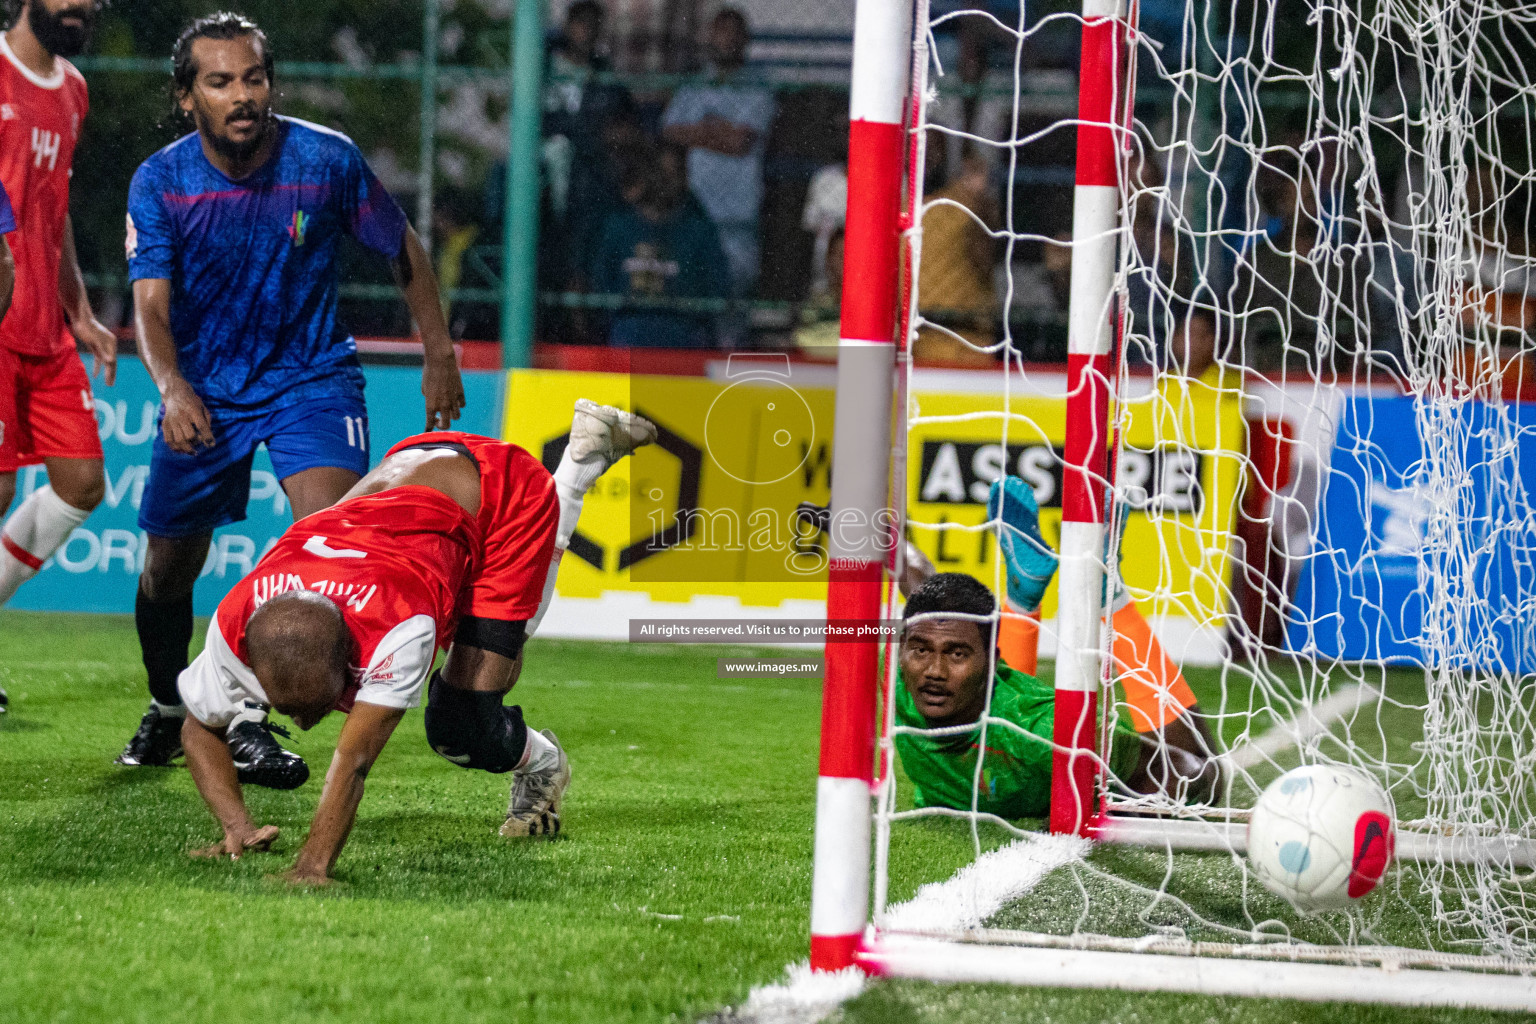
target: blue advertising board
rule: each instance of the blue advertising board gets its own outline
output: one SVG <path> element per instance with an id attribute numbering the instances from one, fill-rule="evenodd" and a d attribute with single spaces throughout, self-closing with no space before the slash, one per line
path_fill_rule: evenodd
<path id="1" fill-rule="evenodd" d="M 117 384 L 109 388 L 95 382 L 96 418 L 105 453 L 106 498 L 90 518 L 16 595 L 7 607 L 36 610 L 130 613 L 147 542 L 136 521 L 147 478 L 159 397 L 143 365 L 135 357 L 120 360 Z M 287 501 L 263 448 L 256 456 L 246 520 L 218 530 L 194 595 L 197 615 L 211 614 L 218 602 L 293 521 Z M 367 366 L 365 370 L 373 463 L 398 440 L 422 431 L 425 420 L 419 367 Z M 467 407 L 454 428 L 499 437 L 501 396 L 505 376 L 499 372 L 464 372 Z M 17 502 L 47 481 L 42 467 L 28 467 L 18 473 Z"/>
<path id="2" fill-rule="evenodd" d="M 1536 404 L 1445 403 L 1416 414 L 1415 400 L 1407 397 L 1359 397 L 1344 403 L 1310 555 L 1303 566 L 1287 626 L 1291 649 L 1311 656 L 1348 661 L 1378 661 L 1495 671 L 1536 672 L 1536 567 L 1529 556 L 1536 547 L 1536 513 L 1530 502 L 1536 491 Z M 1426 452 L 1420 417 L 1434 419 L 1436 440 Z"/>

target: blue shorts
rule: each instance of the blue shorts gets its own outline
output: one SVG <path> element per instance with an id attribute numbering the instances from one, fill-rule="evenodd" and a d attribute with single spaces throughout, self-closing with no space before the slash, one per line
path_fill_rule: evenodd
<path id="1" fill-rule="evenodd" d="M 167 444 L 157 422 L 149 474 L 138 516 L 139 527 L 152 536 L 175 538 L 200 535 L 246 518 L 254 454 L 259 444 L 266 444 L 278 480 L 316 467 L 338 467 L 364 475 L 369 469 L 367 412 L 361 393 L 354 396 L 327 397 L 268 411 L 235 414 L 210 410 L 215 444 L 190 455 L 174 452 Z"/>

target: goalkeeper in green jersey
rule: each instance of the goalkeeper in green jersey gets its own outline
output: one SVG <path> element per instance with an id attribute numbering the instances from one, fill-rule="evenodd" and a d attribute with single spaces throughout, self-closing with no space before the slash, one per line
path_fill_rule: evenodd
<path id="1" fill-rule="evenodd" d="M 993 648 L 991 617 L 997 605 L 990 589 L 972 577 L 957 573 L 934 573 L 921 557 L 902 583 L 912 588 L 905 608 L 895 712 L 898 726 L 929 730 L 960 728 L 937 734 L 898 733 L 895 742 L 902 765 L 915 787 L 915 805 L 970 810 L 982 737 L 979 721 L 992 692 L 976 809 L 1005 818 L 1041 816 L 1048 812 L 1051 787 L 1054 689 L 1004 663 Z M 1146 794 L 1161 792 L 1181 800 L 1202 800 L 1214 789 L 1218 776 L 1213 744 L 1197 704 L 1185 686 L 1186 698 L 1174 701 L 1155 726 L 1125 714 L 1117 717 L 1106 765 L 1117 790 Z M 1027 609 L 1036 608 L 1056 567 L 1056 556 L 1039 534 L 1035 502 L 1022 481 L 1011 478 L 995 486 L 989 508 L 1000 526 L 1001 548 L 1007 561 L 1010 604 Z"/>

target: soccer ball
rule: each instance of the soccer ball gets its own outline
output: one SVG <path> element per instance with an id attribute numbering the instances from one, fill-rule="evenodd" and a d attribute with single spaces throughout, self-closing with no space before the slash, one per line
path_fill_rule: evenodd
<path id="1" fill-rule="evenodd" d="M 1262 885 L 1304 911 L 1345 908 L 1357 904 L 1379 885 L 1391 861 L 1395 840 L 1393 811 L 1387 795 L 1374 780 L 1357 771 L 1329 765 L 1313 765 L 1294 769 L 1275 780 L 1264 792 L 1253 809 L 1248 828 L 1248 862 Z"/>

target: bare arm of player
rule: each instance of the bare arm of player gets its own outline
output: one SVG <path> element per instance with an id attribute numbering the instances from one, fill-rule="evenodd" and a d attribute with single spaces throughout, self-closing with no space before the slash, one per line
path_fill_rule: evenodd
<path id="1" fill-rule="evenodd" d="M 167 445 L 175 451 L 187 454 L 214 443 L 210 417 L 200 398 L 179 372 L 175 343 L 171 332 L 169 314 L 171 283 L 165 279 L 141 279 L 133 282 L 135 317 L 134 321 L 139 353 L 161 396 L 165 411 L 162 427 Z"/>
<path id="2" fill-rule="evenodd" d="M 360 700 L 354 706 L 343 726 L 309 833 L 294 865 L 283 877 L 291 883 L 305 885 L 325 885 L 330 881 L 329 873 L 339 856 L 353 825 L 369 771 L 403 716 L 404 710 L 371 704 Z"/>
<path id="3" fill-rule="evenodd" d="M 466 404 L 463 385 L 441 304 L 438 283 L 428 255 L 415 230 L 407 226 L 400 254 L 394 262 L 393 269 L 405 302 L 418 327 L 424 352 L 422 392 L 426 400 L 426 431 L 449 429 Z"/>
<path id="4" fill-rule="evenodd" d="M 13 295 L 15 276 L 15 265 L 11 248 L 4 237 L 0 235 L 0 320 L 8 312 Z"/>
<path id="5" fill-rule="evenodd" d="M 182 741 L 188 768 L 199 791 L 211 811 L 223 827 L 224 837 L 220 843 L 191 851 L 193 857 L 227 857 L 237 859 L 248 850 L 266 851 L 280 832 L 276 826 L 256 827 L 245 806 L 235 767 L 222 729 L 210 729 L 190 714 L 183 720 Z"/>
<path id="6" fill-rule="evenodd" d="M 102 374 L 104 383 L 109 386 L 115 383 L 117 356 L 117 339 L 115 334 L 95 318 L 77 258 L 71 218 L 66 216 L 62 241 L 62 254 L 59 270 L 59 292 L 61 304 L 69 321 L 71 334 L 91 352 L 93 359 L 93 374 L 99 370 Z"/>

